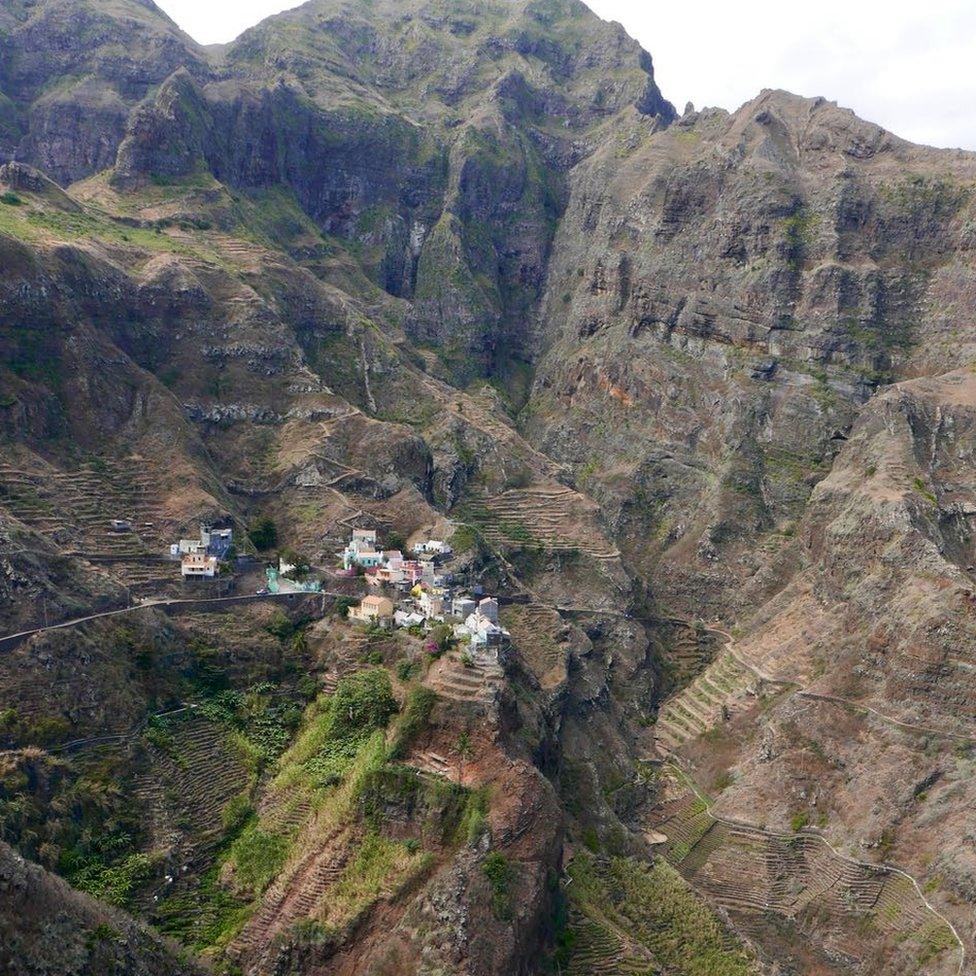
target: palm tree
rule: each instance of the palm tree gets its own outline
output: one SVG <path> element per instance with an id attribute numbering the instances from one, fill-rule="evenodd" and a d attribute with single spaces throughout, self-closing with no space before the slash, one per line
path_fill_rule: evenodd
<path id="1" fill-rule="evenodd" d="M 461 733 L 455 745 L 455 751 L 458 757 L 458 771 L 459 783 L 463 785 L 464 773 L 464 763 L 466 759 L 470 759 L 473 754 L 473 748 L 467 731 Z"/>

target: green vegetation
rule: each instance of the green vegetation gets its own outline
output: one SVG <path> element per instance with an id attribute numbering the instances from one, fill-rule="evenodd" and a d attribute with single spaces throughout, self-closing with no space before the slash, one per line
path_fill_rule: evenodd
<path id="1" fill-rule="evenodd" d="M 252 910 L 249 904 L 222 886 L 219 880 L 220 869 L 226 857 L 226 851 L 219 855 L 215 863 L 189 888 L 185 887 L 161 900 L 149 916 L 158 929 L 197 951 L 227 944 L 245 923 Z"/>
<path id="2" fill-rule="evenodd" d="M 512 916 L 512 886 L 515 879 L 514 871 L 508 860 L 501 852 L 493 851 L 486 856 L 482 864 L 482 869 L 490 887 L 491 893 L 491 905 L 494 916 L 502 921 L 509 921 Z"/>
<path id="3" fill-rule="evenodd" d="M 273 520 L 267 516 L 258 516 L 251 524 L 248 529 L 248 537 L 258 551 L 265 551 L 273 548 L 277 543 L 277 529 Z"/>
<path id="4" fill-rule="evenodd" d="M 929 502 L 934 506 L 938 504 L 937 496 L 929 489 L 921 478 L 914 478 L 913 485 L 914 490 L 924 497 Z"/>
<path id="5" fill-rule="evenodd" d="M 0 196 L 0 204 L 11 206 L 20 206 L 23 202 L 21 198 L 13 191 L 4 191 Z"/>
<path id="6" fill-rule="evenodd" d="M 263 891 L 280 870 L 290 849 L 289 841 L 283 837 L 273 835 L 260 828 L 257 823 L 252 822 L 247 824 L 232 844 L 229 855 L 235 864 L 234 884 L 236 888 L 255 893 Z"/>
<path id="7" fill-rule="evenodd" d="M 620 856 L 601 863 L 585 852 L 576 856 L 567 868 L 573 882 L 566 891 L 577 920 L 563 927 L 560 952 L 572 962 L 577 959 L 596 969 L 605 953 L 617 955 L 616 970 L 666 972 L 675 976 L 745 976 L 753 972 L 753 963 L 747 950 L 738 943 L 672 868 L 661 860 L 651 866 Z M 655 966 L 647 966 L 647 953 L 653 957 Z"/>
<path id="8" fill-rule="evenodd" d="M 794 814 L 791 818 L 790 825 L 791 829 L 794 833 L 799 832 L 808 826 L 810 822 L 809 814 L 805 811 L 801 811 Z"/>
<path id="9" fill-rule="evenodd" d="M 475 527 L 465 524 L 461 524 L 455 531 L 450 539 L 450 543 L 454 552 L 459 555 L 477 549 L 480 543 L 480 537 L 478 532 Z"/>
<path id="10" fill-rule="evenodd" d="M 804 205 L 784 220 L 785 255 L 788 267 L 792 270 L 797 271 L 801 270 L 809 253 L 811 231 L 817 218 Z"/>
<path id="11" fill-rule="evenodd" d="M 282 695 L 274 684 L 264 682 L 253 686 L 245 692 L 221 690 L 209 696 L 199 708 L 197 713 L 229 727 L 232 742 L 242 754 L 246 763 L 256 772 L 282 753 L 300 725 L 302 714 L 301 703 L 286 695 Z"/>
<path id="12" fill-rule="evenodd" d="M 359 914 L 380 898 L 385 891 L 393 891 L 427 869 L 433 860 L 433 855 L 418 849 L 417 845 L 387 837 L 372 828 L 367 833 L 351 861 L 332 889 L 326 906 L 324 924 L 337 926 Z"/>
<path id="13" fill-rule="evenodd" d="M 242 793 L 228 801 L 221 812 L 221 819 L 225 832 L 236 833 L 254 816 L 254 810 L 247 795 Z"/>
<path id="14" fill-rule="evenodd" d="M 430 688 L 419 686 L 412 689 L 408 695 L 401 715 L 394 730 L 393 739 L 388 751 L 388 759 L 397 760 L 406 755 L 412 742 L 427 727 L 437 696 Z"/>
<path id="15" fill-rule="evenodd" d="M 333 696 L 321 695 L 307 711 L 304 730 L 282 759 L 280 777 L 290 780 L 306 778 L 316 787 L 338 784 L 350 770 L 363 749 L 386 724 L 397 708 L 389 676 L 385 669 L 377 667 L 355 673 L 342 679 Z"/>

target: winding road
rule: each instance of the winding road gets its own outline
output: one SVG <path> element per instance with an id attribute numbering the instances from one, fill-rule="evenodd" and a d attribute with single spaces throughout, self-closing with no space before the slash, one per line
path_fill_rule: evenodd
<path id="1" fill-rule="evenodd" d="M 818 829 L 809 826 L 801 832 L 775 832 L 757 824 L 717 814 L 710 800 L 700 789 L 689 771 L 680 765 L 677 757 L 672 755 L 661 764 L 663 768 L 671 768 L 704 805 L 706 814 L 718 823 L 734 828 L 739 827 L 756 831 L 772 839 L 787 839 L 800 836 L 812 837 L 823 843 L 835 857 L 860 868 L 896 874 L 908 880 L 927 909 L 947 926 L 957 943 L 960 954 L 957 976 L 964 974 L 966 958 L 966 946 L 953 923 L 930 903 L 917 879 L 909 872 L 893 864 L 864 862 L 839 852 Z M 797 686 L 793 693 L 798 697 L 834 704 L 876 717 L 886 723 L 898 728 L 968 743 L 976 743 L 976 738 L 899 720 L 870 707 L 841 697 L 814 692 Z M 705 625 L 706 632 L 718 635 L 724 639 L 724 648 L 739 665 L 759 679 L 772 684 L 790 686 L 790 682 L 774 678 L 748 662 L 736 651 L 734 636 L 719 625 Z M 693 627 L 694 622 L 684 618 L 668 617 L 667 621 Z"/>

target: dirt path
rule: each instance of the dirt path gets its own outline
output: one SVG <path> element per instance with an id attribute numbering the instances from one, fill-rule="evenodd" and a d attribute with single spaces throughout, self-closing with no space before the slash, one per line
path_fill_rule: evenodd
<path id="1" fill-rule="evenodd" d="M 864 862 L 844 854 L 838 850 L 815 828 L 809 827 L 800 832 L 777 832 L 751 822 L 728 817 L 716 813 L 710 800 L 701 790 L 688 771 L 684 769 L 675 761 L 669 761 L 664 764 L 665 768 L 670 767 L 704 806 L 706 814 L 716 822 L 732 828 L 743 828 L 757 832 L 773 840 L 788 840 L 799 837 L 811 838 L 823 844 L 835 857 L 848 864 L 871 871 L 895 874 L 904 878 L 910 882 L 923 905 L 950 930 L 958 946 L 960 954 L 957 976 L 962 976 L 966 958 L 966 947 L 953 923 L 930 903 L 915 877 L 905 870 L 892 864 Z"/>
<path id="2" fill-rule="evenodd" d="M 343 597 L 349 595 L 328 591 L 323 591 L 318 594 L 306 593 L 250 594 L 221 597 L 190 599 L 170 599 L 166 598 L 148 599 L 133 606 L 104 611 L 50 625 L 38 627 L 0 637 L 0 650 L 15 646 L 30 637 L 42 633 L 75 627 L 95 620 L 132 613 L 148 609 L 165 609 L 174 607 L 203 606 L 219 607 L 223 605 L 230 606 L 253 602 L 270 601 L 275 602 L 297 597 L 316 595 L 335 597 Z"/>
<path id="3" fill-rule="evenodd" d="M 688 770 L 679 766 L 676 758 L 672 756 L 662 764 L 672 768 L 704 805 L 707 815 L 717 822 L 733 828 L 739 827 L 757 831 L 772 839 L 787 839 L 800 836 L 813 837 L 826 846 L 833 855 L 854 866 L 896 874 L 910 882 L 922 903 L 935 916 L 945 923 L 958 944 L 960 955 L 957 976 L 963 976 L 966 958 L 966 947 L 953 923 L 931 904 L 915 877 L 903 869 L 893 865 L 862 862 L 841 853 L 815 828 L 806 828 L 803 833 L 795 832 L 779 833 L 753 823 L 723 816 L 715 812 L 710 800 L 700 789 Z M 830 703 L 862 713 L 871 715 L 888 724 L 897 728 L 969 743 L 976 742 L 976 738 L 899 720 L 870 707 L 841 697 L 814 692 L 797 686 L 792 694 L 805 699 Z M 717 624 L 704 626 L 706 632 L 718 635 L 724 642 L 724 648 L 740 666 L 758 679 L 771 684 L 789 687 L 790 682 L 774 678 L 753 665 L 737 652 L 733 635 Z M 684 618 L 670 617 L 666 621 L 694 627 L 694 622 Z"/>

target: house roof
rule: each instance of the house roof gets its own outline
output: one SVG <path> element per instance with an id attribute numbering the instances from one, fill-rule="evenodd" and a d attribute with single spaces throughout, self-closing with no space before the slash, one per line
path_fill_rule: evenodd
<path id="1" fill-rule="evenodd" d="M 380 612 L 385 611 L 389 613 L 393 613 L 393 603 L 389 598 L 377 595 L 368 595 L 362 599 L 361 606 L 373 608 Z"/>

